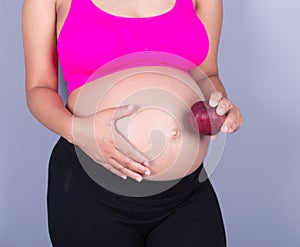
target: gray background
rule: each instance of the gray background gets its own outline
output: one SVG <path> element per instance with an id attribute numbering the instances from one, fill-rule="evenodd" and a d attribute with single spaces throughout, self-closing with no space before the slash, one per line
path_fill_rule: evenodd
<path id="1" fill-rule="evenodd" d="M 243 127 L 239 132 L 227 137 L 225 149 L 219 165 L 211 178 L 220 201 L 226 227 L 229 247 L 249 247 L 282 246 L 293 247 L 300 246 L 300 199 L 299 195 L 300 177 L 299 155 L 300 125 L 300 99 L 299 95 L 300 85 L 299 50 L 300 38 L 299 27 L 300 19 L 299 13 L 300 3 L 296 0 L 275 1 L 271 0 L 225 0 L 224 5 L 224 21 L 219 54 L 220 75 L 231 99 L 242 109 L 245 122 Z M 46 204 L 46 181 L 48 160 L 52 148 L 58 137 L 37 122 L 27 110 L 24 91 L 24 68 L 21 33 L 21 0 L 0 0 L 0 64 L 1 80 L 0 101 L 1 117 L 0 162 L 0 247 L 46 247 L 50 245 L 47 229 Z"/>

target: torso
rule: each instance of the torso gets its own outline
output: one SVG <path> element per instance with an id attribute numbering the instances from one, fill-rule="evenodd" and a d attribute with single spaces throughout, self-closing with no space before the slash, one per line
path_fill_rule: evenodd
<path id="1" fill-rule="evenodd" d="M 170 138 L 166 138 L 165 148 L 159 157 L 152 162 L 150 167 L 152 174 L 148 179 L 167 179 L 180 177 L 189 174 L 198 168 L 204 157 L 208 147 L 209 138 L 201 136 L 201 145 L 197 148 L 190 145 L 199 144 L 199 136 L 194 133 L 184 124 L 178 129 L 178 124 L 170 118 L 158 126 L 157 124 L 164 116 L 161 111 L 151 110 L 143 114 L 137 115 L 132 122 L 129 129 L 130 140 L 141 150 L 149 150 L 149 142 L 153 145 L 161 143 L 160 139 L 156 144 L 154 140 L 149 140 L 151 131 L 156 128 L 159 128 L 165 136 L 171 136 Z M 185 104 L 189 107 L 196 101 L 203 100 L 191 90 L 183 86 L 181 81 L 176 79 L 164 76 L 160 74 L 152 74 L 146 73 L 130 77 L 130 80 L 126 79 L 122 80 L 113 87 L 98 107 L 97 110 L 119 105 L 121 101 L 137 90 L 150 87 L 167 89 L 170 93 L 182 99 Z M 137 5 L 135 0 L 124 1 L 112 0 L 114 1 L 85 0 L 88 1 L 93 1 L 96 6 L 107 12 L 118 16 L 137 17 L 154 16 L 166 12 L 171 9 L 174 4 L 175 0 L 161 1 L 159 0 L 146 2 L 141 0 Z M 178 159 L 178 155 L 182 153 L 182 142 L 186 149 L 189 144 L 189 151 L 184 152 L 183 156 L 191 156 L 188 152 L 196 148 L 197 152 L 191 152 L 195 156 L 192 163 L 186 164 L 186 168 L 178 172 L 174 170 L 169 173 L 164 173 L 174 162 L 174 157 Z M 57 37 L 58 37 L 68 13 L 71 4 L 71 0 L 57 0 Z M 84 112 L 76 111 L 75 104 L 79 102 L 85 102 L 79 98 L 81 89 L 79 88 L 69 94 L 67 102 L 67 108 L 73 113 L 77 115 L 88 115 L 94 113 L 96 109 Z M 97 80 L 85 86 L 85 94 L 88 95 L 98 90 L 101 90 L 101 80 Z M 186 113 L 182 110 L 173 109 L 173 113 L 181 115 Z M 179 131 L 179 137 L 171 133 L 174 129 Z M 145 133 L 145 138 L 140 138 L 141 132 Z M 193 0 L 194 6 L 196 6 L 196 0 Z M 177 171 L 181 170 L 176 167 Z"/>
<path id="2" fill-rule="evenodd" d="M 161 0 L 151 1 L 142 1 L 137 5 L 138 1 L 134 0 L 129 0 L 124 1 L 116 0 L 111 1 L 97 0 L 85 0 L 87 1 L 91 1 L 99 8 L 109 13 L 119 16 L 139 17 L 152 16 L 158 15 L 166 12 L 171 9 L 174 4 L 176 0 L 160 1 Z M 55 0 L 56 9 L 57 15 L 57 24 L 56 28 L 57 32 L 57 37 L 59 37 L 60 32 L 68 14 L 71 4 L 72 0 Z M 196 11 L 196 0 L 192 0 L 194 5 Z"/>

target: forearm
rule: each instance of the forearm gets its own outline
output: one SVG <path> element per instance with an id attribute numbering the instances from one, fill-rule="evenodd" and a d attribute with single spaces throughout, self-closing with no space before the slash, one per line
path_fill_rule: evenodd
<path id="1" fill-rule="evenodd" d="M 63 102 L 57 92 L 49 88 L 45 87 L 34 87 L 26 91 L 26 96 L 27 104 L 28 108 L 35 118 L 50 130 L 60 135 L 72 143 L 73 142 L 72 127 L 72 122 L 73 116 L 71 112 L 66 108 Z"/>
<path id="2" fill-rule="evenodd" d="M 218 75 L 212 75 L 214 76 L 209 76 L 208 79 L 213 85 L 216 91 L 218 91 L 222 93 L 222 97 L 227 98 L 227 93 L 225 88 L 221 80 Z"/>
<path id="3" fill-rule="evenodd" d="M 206 100 L 208 100 L 212 92 L 218 91 L 222 93 L 222 97 L 227 98 L 227 93 L 225 88 L 218 75 L 212 75 L 210 76 L 205 76 L 201 78 L 197 79 L 194 78 L 194 79 L 201 90 Z"/>

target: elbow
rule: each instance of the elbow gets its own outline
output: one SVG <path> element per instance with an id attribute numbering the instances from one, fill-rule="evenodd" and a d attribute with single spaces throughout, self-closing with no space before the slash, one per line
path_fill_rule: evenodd
<path id="1" fill-rule="evenodd" d="M 26 104 L 27 108 L 32 115 L 33 113 L 33 98 L 32 94 L 33 96 L 32 91 L 34 90 L 30 89 L 26 89 L 25 92 L 25 96 Z"/>

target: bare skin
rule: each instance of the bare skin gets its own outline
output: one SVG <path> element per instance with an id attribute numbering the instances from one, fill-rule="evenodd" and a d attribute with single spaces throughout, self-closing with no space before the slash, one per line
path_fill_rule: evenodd
<path id="1" fill-rule="evenodd" d="M 193 103 L 201 100 L 205 100 L 201 91 L 198 86 L 191 77 L 178 70 L 156 66 L 148 66 L 128 69 L 99 78 L 72 92 L 68 98 L 67 107 L 77 116 L 83 117 L 93 115 L 101 110 L 118 106 L 130 103 L 136 105 L 137 111 L 131 118 L 117 121 L 117 128 L 136 148 L 144 153 L 151 161 L 150 169 L 151 175 L 146 177 L 146 179 L 155 180 L 162 180 L 179 178 L 195 170 L 201 163 L 207 150 L 209 139 L 207 136 L 199 136 L 196 132 L 191 129 L 187 115 Z M 180 81 L 173 75 L 180 76 L 186 80 Z M 116 145 L 119 142 L 115 140 Z M 78 128 L 82 128 L 79 124 Z M 133 73 L 136 70 L 137 74 Z"/>
<path id="2" fill-rule="evenodd" d="M 133 110 L 128 110 L 124 107 L 105 109 L 97 114 L 97 122 L 100 128 L 106 130 L 107 136 L 98 136 L 97 145 L 105 150 L 105 155 L 100 156 L 89 144 L 93 138 L 89 133 L 84 131 L 84 126 L 88 126 L 92 120 L 87 117 L 75 118 L 81 123 L 82 129 L 80 134 L 85 141 L 75 142 L 72 127 L 74 118 L 72 110 L 74 106 L 72 102 L 76 99 L 76 90 L 70 95 L 66 107 L 57 93 L 58 87 L 58 64 L 56 46 L 57 39 L 70 8 L 71 0 L 24 0 L 23 15 L 23 35 L 26 72 L 26 96 L 28 108 L 39 121 L 52 131 L 64 137 L 70 142 L 80 146 L 96 161 L 103 165 L 119 176 L 124 175 L 140 180 L 151 168 L 147 166 L 147 157 L 133 147 L 130 143 L 126 143 L 123 150 L 118 150 L 112 140 L 113 125 L 106 126 L 114 121 L 113 113 L 117 112 L 117 118 L 131 114 Z M 221 131 L 225 133 L 233 133 L 242 126 L 242 117 L 239 108 L 229 100 L 223 85 L 218 75 L 217 55 L 222 23 L 222 0 L 193 0 L 197 14 L 206 27 L 210 42 L 210 48 L 207 58 L 199 67 L 209 78 L 219 93 L 213 93 L 210 97 L 210 105 L 217 105 L 217 111 L 220 115 L 228 113 Z M 93 4 L 107 12 L 115 15 L 131 17 L 139 17 L 154 16 L 169 11 L 176 1 L 144 1 L 140 0 L 122 1 L 105 1 L 95 0 Z M 196 164 L 189 173 L 196 169 Z M 200 165 L 201 158 L 197 161 Z"/>

